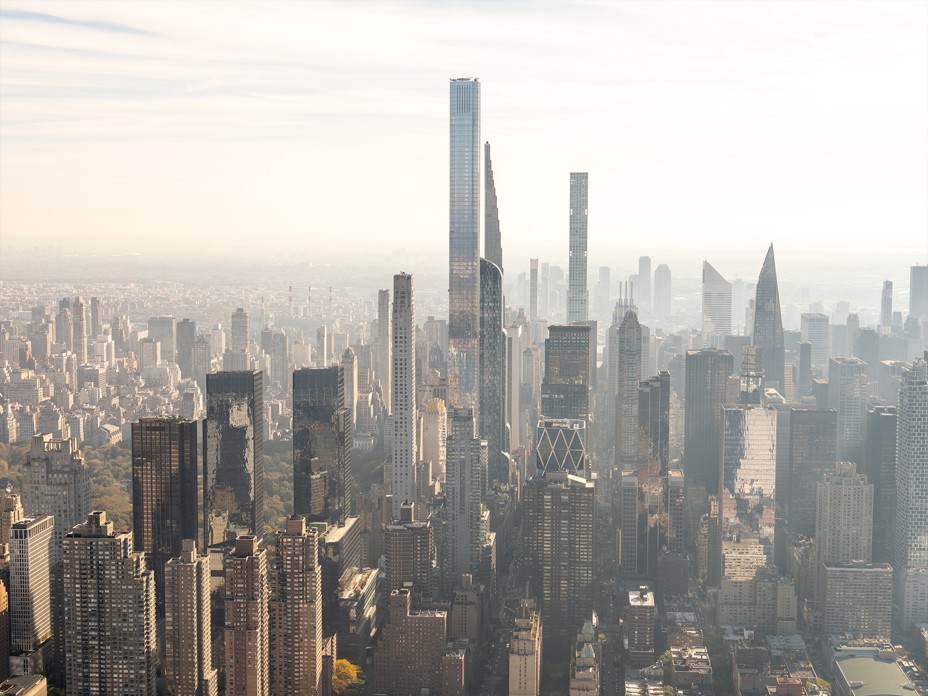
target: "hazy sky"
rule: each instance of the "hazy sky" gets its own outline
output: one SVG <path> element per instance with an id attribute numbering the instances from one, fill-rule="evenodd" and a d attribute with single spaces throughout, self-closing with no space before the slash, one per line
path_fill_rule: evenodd
<path id="1" fill-rule="evenodd" d="M 214 247 L 231 256 L 296 256 L 399 252 L 445 264 L 448 220 L 448 77 L 478 76 L 482 83 L 482 138 L 492 143 L 505 257 L 526 266 L 529 255 L 566 261 L 569 171 L 590 171 L 590 270 L 612 258 L 692 250 L 700 258 L 720 249 L 751 250 L 759 265 L 770 240 L 784 256 L 810 249 L 874 250 L 878 245 L 912 253 L 912 263 L 928 259 L 928 3 L 924 2 L 426 2 L 35 2 L 4 0 L 0 19 L 0 251 L 50 245 L 63 251 L 201 252 Z"/>

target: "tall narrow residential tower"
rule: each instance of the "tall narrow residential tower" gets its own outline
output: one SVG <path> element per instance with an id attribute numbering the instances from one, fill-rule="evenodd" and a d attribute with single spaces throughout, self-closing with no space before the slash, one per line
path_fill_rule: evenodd
<path id="1" fill-rule="evenodd" d="M 753 342 L 754 346 L 761 348 L 766 381 L 769 385 L 782 391 L 784 387 L 784 340 L 773 245 L 771 243 L 766 256 L 757 282 L 754 315 Z"/>
<path id="2" fill-rule="evenodd" d="M 489 465 L 491 476 L 494 480 L 504 481 L 508 479 L 508 465 L 502 464 L 502 455 L 504 428 L 503 409 L 503 356 L 504 352 L 503 331 L 503 312 L 502 273 L 500 268 L 486 259 L 481 259 L 480 367 L 480 397 L 478 433 L 487 440 L 489 451 Z"/>
<path id="3" fill-rule="evenodd" d="M 568 275 L 567 324 L 588 320 L 587 264 L 588 232 L 588 172 L 571 172 L 570 177 L 569 258 Z"/>
<path id="4" fill-rule="evenodd" d="M 417 416 L 415 371 L 416 359 L 416 329 L 413 290 L 413 276 L 403 273 L 394 276 L 394 293 L 392 319 L 392 395 L 393 399 L 392 420 L 392 462 L 390 480 L 390 490 L 393 496 L 393 518 L 398 520 L 402 502 L 417 502 Z"/>
<path id="5" fill-rule="evenodd" d="M 450 88 L 450 197 L 449 242 L 449 322 L 448 391 L 452 406 L 477 408 L 479 376 L 479 341 L 480 151 L 480 84 L 476 78 L 451 79 Z"/>
<path id="6" fill-rule="evenodd" d="M 377 376 L 382 389 L 384 409 L 388 414 L 391 410 L 392 405 L 390 389 L 392 384 L 391 375 L 392 360 L 391 353 L 391 343 L 392 337 L 390 321 L 391 322 L 390 289 L 383 289 L 378 291 L 378 325 Z"/>
<path id="7" fill-rule="evenodd" d="M 485 170 L 485 223 L 484 232 L 485 236 L 484 251 L 484 258 L 498 267 L 502 273 L 503 269 L 501 237 L 497 199 L 490 154 L 490 143 L 486 142 L 484 146 Z"/>

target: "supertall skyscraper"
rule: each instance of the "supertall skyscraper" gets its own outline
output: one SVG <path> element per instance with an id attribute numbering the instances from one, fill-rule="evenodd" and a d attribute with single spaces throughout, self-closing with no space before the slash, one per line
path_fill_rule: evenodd
<path id="1" fill-rule="evenodd" d="M 928 364 L 923 360 L 916 360 L 911 367 L 903 372 L 897 411 L 897 443 L 896 466 L 897 494 L 895 534 L 894 589 L 894 624 L 903 631 L 908 631 L 914 623 L 928 623 L 928 523 L 928 426 Z"/>
<path id="2" fill-rule="evenodd" d="M 304 368 L 293 372 L 293 421 L 294 513 L 305 516 L 311 521 L 342 521 L 351 511 L 351 466 L 352 434 L 350 415 L 345 400 L 344 370 L 342 365 L 322 368 Z"/>
<path id="3" fill-rule="evenodd" d="M 271 644 L 271 686 L 273 694 L 301 696 L 321 696 L 322 670 L 322 572 L 319 560 L 317 532 L 315 528 L 307 529 L 305 518 L 295 515 L 287 519 L 286 530 L 278 533 L 276 558 L 277 570 L 273 577 L 270 606 Z"/>
<path id="4" fill-rule="evenodd" d="M 133 551 L 132 533 L 115 533 L 113 522 L 108 520 L 104 511 L 90 512 L 85 523 L 76 526 L 64 539 L 64 628 L 66 689 L 69 694 L 122 694 L 128 696 L 155 696 L 155 685 L 157 648 L 154 575 L 148 567 L 143 553 Z"/>
<path id="5" fill-rule="evenodd" d="M 766 381 L 769 385 L 781 391 L 785 388 L 784 380 L 785 360 L 783 331 L 773 246 L 771 243 L 766 256 L 757 282 L 754 312 L 753 345 L 762 349 L 762 357 Z"/>
<path id="6" fill-rule="evenodd" d="M 487 440 L 490 473 L 493 480 L 508 481 L 508 467 L 502 464 L 503 435 L 505 427 L 503 413 L 504 367 L 502 272 L 496 265 L 485 259 L 481 259 L 480 371 L 480 400 L 478 433 Z"/>
<path id="7" fill-rule="evenodd" d="M 487 261 L 496 265 L 502 273 L 503 269 L 503 263 L 498 205 L 490 153 L 490 143 L 486 142 L 484 146 L 485 170 L 485 219 L 484 232 L 485 236 L 484 249 L 484 256 Z"/>
<path id="8" fill-rule="evenodd" d="M 570 177 L 569 258 L 568 273 L 567 324 L 588 320 L 587 261 L 588 239 L 588 172 L 571 172 Z"/>
<path id="9" fill-rule="evenodd" d="M 164 417 L 145 417 L 132 424 L 132 498 L 134 550 L 147 553 L 156 578 L 156 595 L 159 614 L 164 612 L 164 564 L 170 559 L 181 554 L 183 539 L 201 539 L 202 527 L 198 513 L 198 422 Z"/>
<path id="10" fill-rule="evenodd" d="M 480 217 L 480 85 L 477 79 L 461 78 L 450 81 L 450 197 L 449 242 L 449 324 L 448 389 L 451 406 L 477 408 L 479 395 L 479 301 Z"/>
<path id="11" fill-rule="evenodd" d="M 417 431 L 418 417 L 416 401 L 416 333 L 413 276 L 402 273 L 394 276 L 392 324 L 393 337 L 392 342 L 392 397 L 393 401 L 392 420 L 392 458 L 389 481 L 389 489 L 393 496 L 393 518 L 398 519 L 402 502 L 417 502 L 418 493 L 417 472 Z"/>
<path id="12" fill-rule="evenodd" d="M 264 478 L 263 447 L 265 434 L 263 392 L 263 375 L 261 371 L 214 372 L 207 376 L 207 417 L 205 426 L 204 477 L 204 525 L 206 546 L 228 541 L 243 533 L 263 535 L 264 511 Z"/>

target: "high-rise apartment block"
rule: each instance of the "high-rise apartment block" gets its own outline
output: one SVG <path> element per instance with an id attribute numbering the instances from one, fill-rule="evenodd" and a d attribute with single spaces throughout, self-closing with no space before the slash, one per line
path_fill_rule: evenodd
<path id="1" fill-rule="evenodd" d="M 587 265 L 588 235 L 588 191 L 589 175 L 585 172 L 570 172 L 569 251 L 567 309 L 567 323 L 586 321 L 588 317 Z"/>
<path id="2" fill-rule="evenodd" d="M 90 472 L 78 447 L 76 438 L 56 439 L 47 434 L 34 435 L 23 472 L 23 505 L 26 515 L 37 516 L 48 514 L 54 516 L 55 524 L 52 545 L 53 564 L 61 559 L 62 542 L 65 536 L 76 525 L 85 520 L 90 508 Z"/>
<path id="3" fill-rule="evenodd" d="M 524 519 L 523 524 L 523 546 L 529 574 L 540 602 L 545 638 L 545 648 L 563 652 L 568 649 L 577 626 L 591 615 L 593 598 L 594 540 L 594 482 L 565 473 L 555 472 L 530 479 L 523 488 Z"/>
<path id="4" fill-rule="evenodd" d="M 386 592 L 407 588 L 410 589 L 414 598 L 431 597 L 432 591 L 434 544 L 434 533 L 431 523 L 426 521 L 416 521 L 414 503 L 401 506 L 401 518 L 387 525 L 384 530 L 384 538 L 386 569 Z"/>
<path id="5" fill-rule="evenodd" d="M 450 194 L 449 217 L 449 316 L 448 395 L 452 406 L 477 408 L 479 378 L 480 234 L 480 84 L 477 79 L 461 78 L 450 81 Z"/>
<path id="6" fill-rule="evenodd" d="M 271 659 L 270 678 L 272 693 L 282 696 L 321 696 L 323 669 L 322 572 L 319 560 L 318 542 L 316 528 L 307 528 L 305 518 L 295 515 L 287 519 L 286 530 L 277 533 L 276 571 L 273 575 L 270 608 L 270 655 Z"/>
<path id="7" fill-rule="evenodd" d="M 655 639 L 656 609 L 654 595 L 647 586 L 642 586 L 636 591 L 630 592 L 629 603 L 623 611 L 624 615 L 625 637 L 628 647 L 627 664 L 639 667 L 643 667 L 653 664 L 655 657 Z"/>
<path id="8" fill-rule="evenodd" d="M 416 393 L 416 331 L 413 276 L 404 273 L 394 275 L 392 323 L 392 431 L 390 435 L 392 442 L 392 460 L 390 468 L 389 489 L 393 496 L 393 518 L 399 518 L 401 503 L 418 501 L 418 486 L 417 465 L 418 461 L 417 436 L 418 419 Z"/>
<path id="9" fill-rule="evenodd" d="M 263 391 L 263 375 L 261 371 L 214 372 L 207 376 L 207 417 L 205 425 L 204 478 L 204 512 L 205 546 L 226 542 L 243 532 L 263 536 L 264 512 L 264 471 L 263 454 L 265 433 Z"/>
<path id="10" fill-rule="evenodd" d="M 892 627 L 892 595 L 886 590 L 892 585 L 893 569 L 889 564 L 871 564 L 862 560 L 842 564 L 838 563 L 824 562 L 821 567 L 822 578 L 821 585 L 822 633 L 826 636 L 850 633 L 871 637 L 890 637 Z"/>
<path id="11" fill-rule="evenodd" d="M 830 351 L 830 333 L 828 316 L 823 313 L 801 313 L 801 340 L 811 344 L 811 356 L 812 366 L 824 372 L 826 370 Z"/>
<path id="12" fill-rule="evenodd" d="M 445 610 L 412 609 L 411 592 L 407 589 L 393 590 L 389 596 L 389 621 L 384 628 L 374 659 L 374 681 L 377 692 L 411 694 L 427 689 L 431 693 L 441 693 L 442 673 L 442 659 L 446 649 L 448 616 Z"/>
<path id="13" fill-rule="evenodd" d="M 151 339 L 160 343 L 161 347 L 161 355 L 164 360 L 171 362 L 175 362 L 176 342 L 176 324 L 173 316 L 165 316 L 161 317 L 151 317 L 148 321 L 148 334 Z"/>
<path id="14" fill-rule="evenodd" d="M 897 410 L 897 439 L 896 469 L 897 491 L 895 533 L 893 619 L 896 626 L 905 632 L 915 623 L 928 623 L 928 544 L 925 539 L 928 526 L 928 403 L 928 363 L 924 360 L 916 360 L 910 369 L 904 371 Z"/>
<path id="15" fill-rule="evenodd" d="M 64 636 L 66 685 L 68 694 L 123 694 L 127 696 L 154 696 L 156 667 L 155 581 L 153 573 L 147 566 L 144 553 L 133 551 L 132 533 L 115 533 L 113 522 L 108 520 L 105 512 L 95 511 L 89 514 L 86 522 L 75 527 L 63 541 Z"/>
<path id="16" fill-rule="evenodd" d="M 265 549 L 259 549 L 259 539 L 253 535 L 243 535 L 236 538 L 234 548 L 224 557 L 225 571 L 224 598 L 225 611 L 224 642 L 224 655 L 227 696 L 263 696 L 269 693 L 269 629 L 268 606 L 269 593 L 268 580 L 267 553 Z"/>
<path id="17" fill-rule="evenodd" d="M 164 565 L 171 558 L 181 553 L 183 539 L 202 539 L 198 500 L 198 426 L 197 422 L 165 417 L 145 417 L 132 424 L 132 498 L 134 550 L 147 553 L 155 575 L 157 607 L 160 615 L 164 608 Z"/>
<path id="18" fill-rule="evenodd" d="M 208 556 L 198 555 L 196 541 L 192 539 L 184 539 L 179 557 L 168 559 L 164 569 L 165 580 L 164 655 L 162 670 L 170 696 L 216 696 L 218 689 L 217 670 L 213 667 L 212 646 L 213 648 L 210 596 L 210 569 Z"/>
<path id="19" fill-rule="evenodd" d="M 77 365 L 82 365 L 88 362 L 87 341 L 87 320 L 83 298 L 79 296 L 74 298 L 71 309 L 73 321 L 73 328 L 72 349 L 75 355 Z"/>
<path id="20" fill-rule="evenodd" d="M 352 425 L 349 411 L 345 404 L 344 370 L 341 365 L 321 368 L 306 368 L 293 371 L 293 422 L 294 512 L 312 521 L 342 521 L 351 512 L 351 471 Z"/>

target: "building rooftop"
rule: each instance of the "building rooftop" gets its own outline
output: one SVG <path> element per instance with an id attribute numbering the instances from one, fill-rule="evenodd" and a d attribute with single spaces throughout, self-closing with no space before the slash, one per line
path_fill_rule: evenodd
<path id="1" fill-rule="evenodd" d="M 864 655 L 836 656 L 836 666 L 841 672 L 856 696 L 914 696 L 914 687 L 900 666 L 895 660 Z"/>

